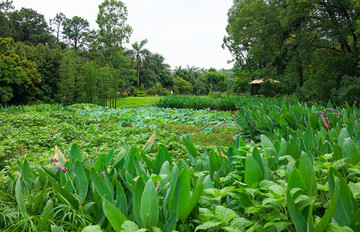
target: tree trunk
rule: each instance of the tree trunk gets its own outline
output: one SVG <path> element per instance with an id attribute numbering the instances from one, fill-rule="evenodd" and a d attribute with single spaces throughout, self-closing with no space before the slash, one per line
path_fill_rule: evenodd
<path id="1" fill-rule="evenodd" d="M 304 80 L 303 79 L 303 71 L 302 62 L 300 57 L 298 57 L 298 66 L 297 70 L 299 75 L 299 86 L 302 87 L 303 85 Z"/>
<path id="2" fill-rule="evenodd" d="M 137 67 L 137 75 L 138 79 L 137 81 L 138 91 L 140 87 L 140 83 L 139 70 L 139 66 L 140 66 L 138 62 Z"/>

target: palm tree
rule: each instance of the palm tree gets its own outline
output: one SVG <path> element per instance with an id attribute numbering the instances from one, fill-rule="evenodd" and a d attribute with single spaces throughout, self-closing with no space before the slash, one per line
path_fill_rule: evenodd
<path id="1" fill-rule="evenodd" d="M 159 74 L 162 70 L 170 68 L 170 66 L 169 65 L 164 63 L 165 59 L 163 56 L 157 53 L 150 55 L 149 63 L 150 69 L 154 71 L 157 74 Z"/>
<path id="2" fill-rule="evenodd" d="M 144 48 L 148 41 L 147 39 L 140 41 L 140 43 L 136 42 L 133 44 L 132 45 L 133 50 L 130 50 L 132 54 L 133 59 L 136 61 L 137 67 L 137 78 L 138 76 L 137 84 L 138 90 L 140 87 L 140 71 L 141 67 L 144 63 L 146 61 L 146 57 L 150 54 L 150 51 Z"/>

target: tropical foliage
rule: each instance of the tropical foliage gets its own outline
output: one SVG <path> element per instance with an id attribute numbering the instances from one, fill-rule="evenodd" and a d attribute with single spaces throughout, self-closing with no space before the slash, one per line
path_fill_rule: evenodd
<path id="1" fill-rule="evenodd" d="M 6 152 L 2 159 L 3 170 L 1 176 L 0 206 L 3 213 L 0 219 L 0 227 L 8 231 L 64 230 L 127 231 L 149 230 L 156 231 L 358 231 L 358 202 L 360 194 L 357 184 L 359 176 L 358 167 L 360 160 L 360 110 L 353 106 L 340 107 L 315 105 L 309 106 L 296 100 L 274 99 L 261 99 L 244 97 L 236 99 L 237 115 L 215 111 L 150 108 L 126 109 L 112 109 L 88 105 L 78 105 L 64 107 L 59 105 L 41 105 L 30 107 L 10 107 L 2 108 L 1 118 L 3 127 L 0 147 Z M 241 132 L 229 143 L 219 141 L 221 130 L 228 134 L 232 129 Z M 180 135 L 180 128 L 186 126 L 189 132 L 201 129 L 203 134 Z M 215 135 L 212 146 L 201 142 L 198 138 L 212 139 Z M 35 150 L 41 149 L 42 154 L 30 155 Z M 136 145 L 127 147 L 121 139 Z M 56 144 L 67 152 L 62 154 Z M 49 131 L 43 135 L 36 131 Z M 23 157 L 18 161 L 21 151 Z"/>

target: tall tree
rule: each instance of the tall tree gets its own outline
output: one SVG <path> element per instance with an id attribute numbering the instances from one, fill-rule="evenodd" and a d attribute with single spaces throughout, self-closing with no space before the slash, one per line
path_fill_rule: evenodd
<path id="1" fill-rule="evenodd" d="M 52 49 L 48 45 L 40 44 L 36 46 L 28 46 L 21 43 L 15 43 L 15 52 L 19 55 L 21 59 L 26 59 L 32 62 L 36 63 L 36 68 L 41 78 L 41 82 L 36 85 L 39 89 L 36 93 L 36 98 L 48 102 L 56 99 L 56 95 L 58 91 L 59 77 L 59 69 L 60 63 L 63 57 L 63 50 L 58 46 Z"/>
<path id="2" fill-rule="evenodd" d="M 99 27 L 99 41 L 106 53 L 105 56 L 105 61 L 108 62 L 111 60 L 117 51 L 122 45 L 124 42 L 128 42 L 129 38 L 132 33 L 132 29 L 127 23 L 127 16 L 128 14 L 126 6 L 122 1 L 114 0 L 106 0 L 99 5 L 99 12 L 96 21 Z"/>
<path id="3" fill-rule="evenodd" d="M 65 102 L 68 104 L 74 101 L 76 95 L 75 90 L 76 78 L 78 74 L 77 71 L 77 67 L 75 58 L 76 56 L 75 52 L 71 50 L 67 50 L 61 62 L 59 69 L 60 80 L 59 83 L 59 93 L 60 101 Z"/>
<path id="4" fill-rule="evenodd" d="M 170 68 L 171 67 L 167 64 L 163 62 L 165 62 L 165 58 L 161 55 L 157 53 L 153 54 L 152 53 L 149 57 L 149 68 L 155 72 L 155 73 L 159 75 L 162 70 Z"/>
<path id="5" fill-rule="evenodd" d="M 149 50 L 148 50 L 144 48 L 148 41 L 147 39 L 140 41 L 140 43 L 136 42 L 132 44 L 132 50 L 130 50 L 132 56 L 134 61 L 136 62 L 137 72 L 137 78 L 138 76 L 137 83 L 138 90 L 140 87 L 140 72 L 146 58 L 150 53 Z"/>
<path id="6" fill-rule="evenodd" d="M 66 14 L 61 13 L 57 13 L 55 17 L 52 19 L 50 19 L 50 24 L 53 28 L 54 31 L 56 35 L 57 42 L 59 42 L 61 33 L 61 31 L 63 24 L 67 19 L 65 15 Z"/>
<path id="7" fill-rule="evenodd" d="M 6 0 L 1 2 L 0 3 L 0 37 L 10 37 L 11 35 L 11 29 L 12 27 L 11 22 L 9 19 L 9 14 L 13 11 L 14 7 L 13 5 L 13 1 Z"/>
<path id="8" fill-rule="evenodd" d="M 221 82 L 225 81 L 226 77 L 224 74 L 218 73 L 216 69 L 212 68 L 210 68 L 208 72 L 205 74 L 205 78 L 208 83 L 210 86 L 210 92 L 212 92 L 217 85 Z"/>
<path id="9" fill-rule="evenodd" d="M 82 72 L 83 78 L 85 82 L 84 89 L 85 94 L 86 92 L 86 100 L 89 102 L 93 103 L 97 103 L 98 97 L 98 76 L 99 74 L 96 65 L 97 64 L 93 61 L 85 63 L 82 68 Z"/>
<path id="10" fill-rule="evenodd" d="M 68 40 L 71 41 L 73 47 L 77 50 L 83 46 L 86 41 L 86 38 L 89 31 L 89 24 L 87 20 L 77 16 L 74 16 L 74 17 L 70 19 L 66 19 L 63 24 L 64 28 L 64 29 L 63 33 Z"/>
<path id="11" fill-rule="evenodd" d="M 5 104 L 9 103 L 14 104 L 25 104 L 34 99 L 35 94 L 39 89 L 35 86 L 41 82 L 40 76 L 37 71 L 35 63 L 25 59 L 22 59 L 15 51 L 15 47 L 13 39 L 9 38 L 0 38 L 0 104 Z"/>
<path id="12" fill-rule="evenodd" d="M 12 36 L 15 41 L 19 41 L 29 45 L 36 45 L 40 43 L 52 45 L 54 41 L 54 37 L 51 35 L 49 26 L 48 26 L 43 15 L 36 12 L 35 10 L 27 8 L 21 8 L 21 10 L 12 12 L 9 16 L 10 20 L 13 25 L 13 29 Z"/>
<path id="13" fill-rule="evenodd" d="M 282 79 L 288 87 L 297 77 L 297 87 L 303 89 L 319 89 L 316 85 L 324 86 L 323 91 L 315 91 L 318 93 L 322 92 L 326 98 L 330 98 L 329 89 L 337 88 L 343 75 L 357 75 L 356 64 L 358 60 L 359 48 L 357 47 L 358 37 L 356 33 L 356 22 L 360 16 L 360 10 L 354 7 L 354 0 L 311 0 L 307 1 L 291 0 L 261 0 L 257 1 L 247 0 L 235 0 L 228 14 L 227 35 L 224 39 L 224 44 L 233 54 L 235 65 L 254 72 L 258 69 L 266 69 L 267 76 L 276 75 Z M 323 85 L 325 80 L 332 85 Z"/>

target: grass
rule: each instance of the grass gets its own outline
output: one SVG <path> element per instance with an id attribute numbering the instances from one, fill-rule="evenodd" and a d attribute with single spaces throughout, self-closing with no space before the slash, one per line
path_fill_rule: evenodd
<path id="1" fill-rule="evenodd" d="M 135 108 L 143 106 L 147 105 L 145 104 L 155 105 L 155 103 L 159 101 L 162 97 L 128 97 L 124 98 L 121 98 L 117 99 L 116 106 L 116 107 L 121 108 Z M 108 103 L 108 107 L 110 105 L 109 101 Z"/>

